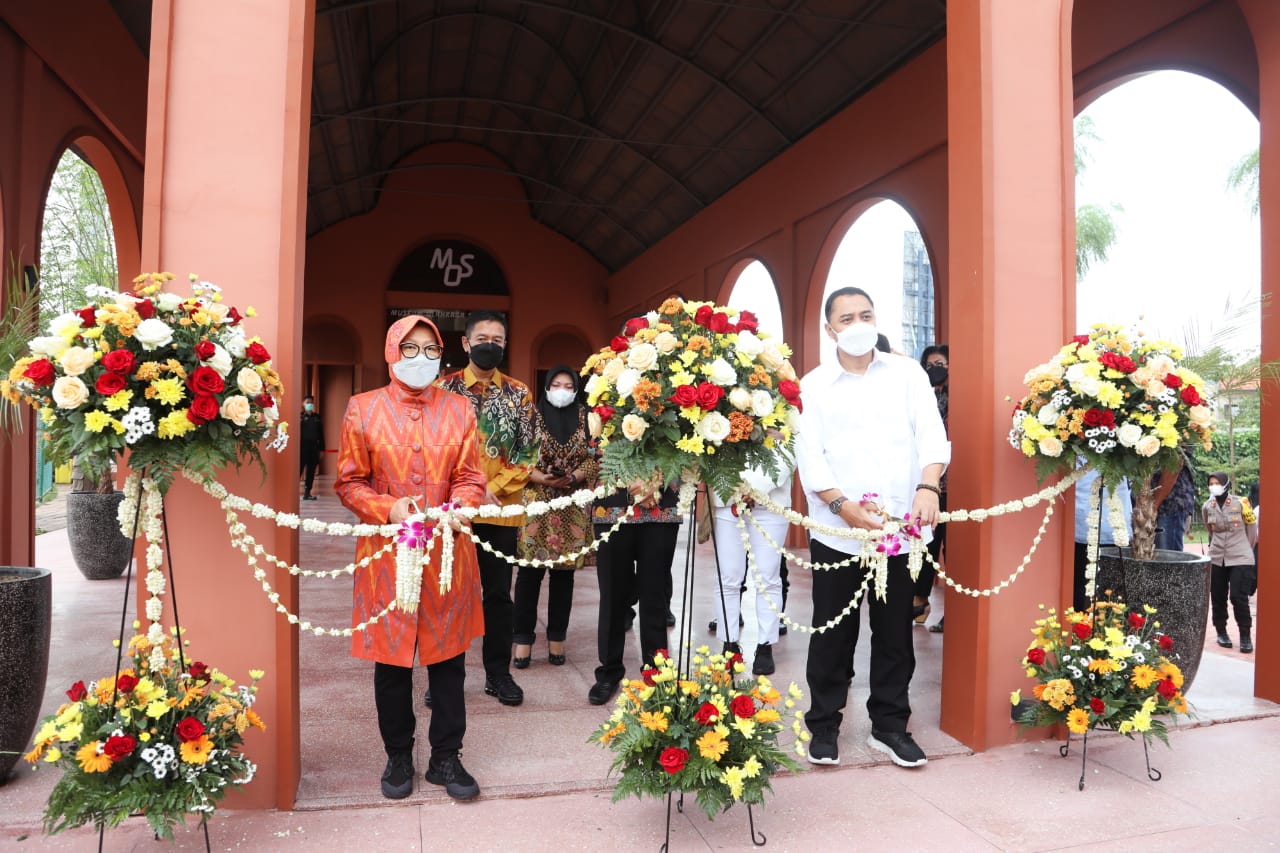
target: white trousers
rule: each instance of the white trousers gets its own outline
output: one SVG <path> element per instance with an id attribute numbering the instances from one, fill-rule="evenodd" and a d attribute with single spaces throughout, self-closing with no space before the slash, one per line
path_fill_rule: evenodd
<path id="1" fill-rule="evenodd" d="M 774 644 L 779 640 L 779 614 L 783 607 L 779 552 L 767 544 L 756 524 L 763 528 L 776 543 L 783 545 L 789 523 L 781 516 L 758 507 L 752 510 L 752 519 L 743 519 L 749 535 L 752 556 L 760 575 L 748 570 L 746 554 L 738 524 L 730 508 L 717 507 L 715 521 L 715 544 L 720 576 L 717 592 L 723 602 L 714 615 L 719 621 L 721 636 L 728 642 L 737 642 L 739 638 L 739 618 L 741 610 L 741 589 L 745 578 L 756 591 L 757 643 Z"/>

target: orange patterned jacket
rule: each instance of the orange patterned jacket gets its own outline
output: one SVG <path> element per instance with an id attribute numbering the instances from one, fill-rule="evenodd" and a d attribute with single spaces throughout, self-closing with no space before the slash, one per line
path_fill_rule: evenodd
<path id="1" fill-rule="evenodd" d="M 344 417 L 335 490 L 343 503 L 365 523 L 387 524 L 389 511 L 398 498 L 411 495 L 422 505 L 438 506 L 449 501 L 476 508 L 485 497 L 486 479 L 479 462 L 475 411 L 468 400 L 432 386 L 415 394 L 394 381 L 385 387 L 352 397 Z M 465 651 L 473 639 L 484 634 L 478 566 L 474 543 L 465 535 L 455 537 L 452 589 L 442 597 L 438 590 L 439 542 L 425 571 L 419 607 L 415 614 L 393 611 L 367 630 L 352 635 L 352 656 L 400 666 L 413 666 L 415 644 L 421 666 L 445 660 Z M 355 571 L 352 625 L 358 624 L 382 610 L 395 596 L 395 566 L 394 551 Z M 379 550 L 388 540 L 377 535 L 358 539 L 356 562 Z"/>

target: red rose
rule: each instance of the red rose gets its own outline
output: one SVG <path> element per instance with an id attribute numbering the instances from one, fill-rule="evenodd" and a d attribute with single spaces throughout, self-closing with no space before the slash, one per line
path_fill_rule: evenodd
<path id="1" fill-rule="evenodd" d="M 669 659 L 670 658 L 669 651 L 665 648 L 660 648 L 655 651 L 654 655 L 655 659 L 659 656 Z"/>
<path id="2" fill-rule="evenodd" d="M 713 704 L 709 702 L 703 702 L 694 716 L 695 721 L 701 725 L 708 726 L 713 725 L 719 716 L 719 709 Z"/>
<path id="3" fill-rule="evenodd" d="M 1190 406 L 1201 405 L 1203 401 L 1194 385 L 1187 385 L 1182 388 L 1180 396 L 1183 402 Z"/>
<path id="4" fill-rule="evenodd" d="M 1029 650 L 1028 651 L 1026 656 L 1029 663 L 1036 665 L 1040 665 L 1044 663 L 1046 655 L 1043 649 L 1037 647 Z"/>
<path id="5" fill-rule="evenodd" d="M 710 331 L 719 334 L 724 334 L 732 331 L 732 325 L 727 314 L 722 312 L 715 312 L 710 318 L 707 325 Z"/>
<path id="6" fill-rule="evenodd" d="M 207 340 L 203 340 L 195 345 L 195 353 L 201 361 L 207 361 L 215 355 L 216 351 L 215 345 L 211 342 Z"/>
<path id="7" fill-rule="evenodd" d="M 686 765 L 689 755 L 687 751 L 678 747 L 668 747 L 659 755 L 659 762 L 663 769 L 669 774 L 673 775 L 683 770 Z"/>
<path id="8" fill-rule="evenodd" d="M 268 409 L 275 405 L 274 400 L 269 394 L 264 393 L 256 396 L 252 401 L 261 408 Z"/>
<path id="9" fill-rule="evenodd" d="M 271 360 L 271 356 L 265 347 L 260 343 L 256 341 L 247 345 L 245 355 L 255 364 L 262 364 Z"/>
<path id="10" fill-rule="evenodd" d="M 1089 344 L 1090 340 L 1089 336 L 1087 335 L 1078 335 L 1072 337 L 1071 342 L 1076 343 L 1077 349 L 1081 346 Z"/>
<path id="11" fill-rule="evenodd" d="M 1180 377 L 1175 374 L 1170 373 L 1164 376 L 1163 383 L 1167 388 L 1176 389 L 1182 386 L 1182 381 Z"/>
<path id="12" fill-rule="evenodd" d="M 790 380 L 782 380 L 778 386 L 779 393 L 790 403 L 797 404 L 799 400 L 800 392 L 800 387 L 798 383 Z"/>
<path id="13" fill-rule="evenodd" d="M 1128 616 L 1128 622 L 1131 628 L 1136 630 L 1142 627 L 1145 622 L 1145 617 L 1137 613 L 1130 613 Z"/>
<path id="14" fill-rule="evenodd" d="M 1099 362 L 1107 367 L 1126 374 L 1133 373 L 1136 369 L 1136 365 L 1132 359 L 1127 356 L 1115 353 L 1107 352 L 1102 354 L 1099 358 Z"/>
<path id="15" fill-rule="evenodd" d="M 130 674 L 126 673 L 118 676 L 116 683 L 116 689 L 120 692 L 126 693 L 132 691 L 136 686 L 138 682 L 138 678 Z"/>
<path id="16" fill-rule="evenodd" d="M 137 746 L 137 742 L 131 735 L 110 735 L 103 745 L 103 752 L 113 761 L 118 761 L 130 755 Z"/>
<path id="17" fill-rule="evenodd" d="M 1113 429 L 1115 428 L 1115 416 L 1112 410 L 1107 409 L 1102 411 L 1101 426 L 1106 428 Z"/>
<path id="18" fill-rule="evenodd" d="M 122 375 L 128 375 L 134 369 L 135 357 L 131 352 L 125 349 L 117 349 L 106 353 L 101 360 L 102 366 L 108 371 Z"/>
<path id="19" fill-rule="evenodd" d="M 226 320 L 226 325 L 236 325 L 241 321 L 242 316 L 235 307 L 231 307 L 228 312 Z"/>
<path id="20" fill-rule="evenodd" d="M 644 668 L 641 673 L 644 683 L 648 686 L 654 686 L 655 684 L 652 676 L 659 674 L 659 670 L 656 668 Z"/>
<path id="21" fill-rule="evenodd" d="M 1157 641 L 1160 649 L 1163 651 L 1171 651 L 1174 645 L 1172 638 L 1166 635 L 1160 635 Z"/>
<path id="22" fill-rule="evenodd" d="M 614 337 L 611 341 L 610 346 L 611 350 L 616 353 L 621 353 L 626 351 L 630 345 L 627 337 L 620 335 Z"/>
<path id="23" fill-rule="evenodd" d="M 1105 702 L 1101 699 L 1096 697 L 1090 698 L 1090 709 L 1096 714 L 1102 714 L 1105 710 Z"/>
<path id="24" fill-rule="evenodd" d="M 80 317 L 84 328 L 90 328 L 96 326 L 96 309 L 91 306 L 72 312 Z"/>
<path id="25" fill-rule="evenodd" d="M 87 690 L 83 681 L 76 681 L 66 693 L 69 699 L 73 702 L 78 702 L 87 696 Z"/>
<path id="26" fill-rule="evenodd" d="M 594 412 L 600 417 L 602 422 L 606 423 L 615 415 L 615 408 L 605 405 L 598 405 L 594 408 Z"/>
<path id="27" fill-rule="evenodd" d="M 691 407 L 697 405 L 698 401 L 698 393 L 696 388 L 690 384 L 685 384 L 676 388 L 670 399 L 673 403 L 682 408 Z"/>
<path id="28" fill-rule="evenodd" d="M 724 389 L 709 382 L 702 382 L 697 387 L 697 404 L 705 411 L 710 411 L 715 409 L 724 395 Z"/>
<path id="29" fill-rule="evenodd" d="M 1077 622 L 1072 627 L 1073 634 L 1080 640 L 1086 640 L 1090 638 L 1092 634 L 1092 628 L 1090 624 L 1086 622 Z"/>
<path id="30" fill-rule="evenodd" d="M 115 394 L 124 389 L 127 385 L 127 379 L 123 376 L 119 374 L 111 372 L 106 372 L 99 376 L 95 383 L 95 390 L 100 394 L 104 396 L 110 396 Z"/>
<path id="31" fill-rule="evenodd" d="M 1086 410 L 1083 420 L 1084 424 L 1088 427 L 1097 427 L 1103 423 L 1104 419 L 1104 414 L 1103 410 L 1094 407 Z"/>
<path id="32" fill-rule="evenodd" d="M 702 326 L 707 327 L 714 313 L 714 309 L 708 305 L 703 305 L 696 310 L 694 317 L 694 322 Z"/>
<path id="33" fill-rule="evenodd" d="M 210 671 L 207 665 L 202 662 L 196 661 L 191 664 L 188 671 L 191 678 L 197 681 L 209 681 L 211 677 Z"/>
<path id="34" fill-rule="evenodd" d="M 180 740 L 184 742 L 188 742 L 197 740 L 205 734 L 205 726 L 201 721 L 193 717 L 185 717 L 175 726 L 175 733 Z"/>
<path id="35" fill-rule="evenodd" d="M 629 337 L 633 336 L 639 331 L 649 327 L 649 323 L 646 317 L 635 317 L 625 323 L 624 334 Z"/>
<path id="36" fill-rule="evenodd" d="M 1165 678 L 1158 683 L 1157 690 L 1160 696 L 1166 699 L 1172 699 L 1179 690 L 1171 678 Z"/>
<path id="37" fill-rule="evenodd" d="M 153 318 L 156 312 L 156 308 L 153 302 L 149 299 L 143 299 L 135 304 L 134 309 L 143 320 Z"/>
<path id="38" fill-rule="evenodd" d="M 739 313 L 737 324 L 737 329 L 739 332 L 744 331 L 749 331 L 753 333 L 758 332 L 758 319 L 752 312 L 744 310 Z"/>
<path id="39" fill-rule="evenodd" d="M 750 696 L 741 694 L 734 697 L 730 705 L 730 709 L 734 716 L 741 718 L 751 718 L 756 712 L 756 708 L 754 702 Z"/>
<path id="40" fill-rule="evenodd" d="M 197 426 L 202 425 L 217 418 L 219 413 L 219 405 L 216 398 L 209 394 L 197 394 L 187 411 L 187 419 Z"/>
<path id="41" fill-rule="evenodd" d="M 206 366 L 199 366 L 188 376 L 187 387 L 196 395 L 208 395 L 220 393 L 226 388 L 223 378 L 213 368 Z"/>
<path id="42" fill-rule="evenodd" d="M 56 376 L 56 371 L 52 363 L 46 357 L 28 364 L 23 373 L 23 377 L 30 380 L 37 387 L 44 387 L 54 383 Z"/>

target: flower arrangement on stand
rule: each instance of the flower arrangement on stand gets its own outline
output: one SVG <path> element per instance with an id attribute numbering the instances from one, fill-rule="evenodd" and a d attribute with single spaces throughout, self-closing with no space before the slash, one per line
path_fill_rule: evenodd
<path id="1" fill-rule="evenodd" d="M 710 819 L 737 803 L 762 804 L 772 776 L 781 769 L 796 770 L 796 764 L 778 742 L 785 724 L 784 715 L 790 713 L 798 741 L 807 737 L 801 726 L 801 712 L 794 710 L 802 694 L 794 682 L 784 697 L 765 676 L 747 677 L 741 655 L 713 654 L 703 645 L 692 659 L 693 670 L 686 679 L 664 649 L 655 654 L 654 666 L 643 670 L 642 677 L 625 683 L 610 717 L 589 739 L 615 753 L 611 771 L 621 774 L 612 798 L 615 802 L 628 796 L 662 798 L 674 793 L 691 792 Z M 797 742 L 796 751 L 803 755 L 803 747 Z"/>
<path id="2" fill-rule="evenodd" d="M 741 472 L 755 466 L 772 476 L 777 474 L 777 452 L 792 452 L 796 417 L 801 408 L 800 390 L 787 345 L 758 330 L 758 321 L 751 312 L 670 297 L 656 310 L 630 320 L 609 346 L 588 357 L 585 367 L 590 429 L 603 451 L 602 479 L 629 482 L 650 479 L 656 470 L 664 482 L 702 480 L 726 503 L 740 486 Z"/>
<path id="3" fill-rule="evenodd" d="M 257 767 L 239 750 L 249 727 L 266 728 L 252 708 L 262 671 L 251 671 L 249 685 L 239 685 L 214 667 L 187 659 L 171 637 L 156 645 L 141 633 L 128 642 L 128 661 L 119 672 L 89 683 L 77 682 L 67 690 L 68 701 L 43 720 L 26 760 L 34 765 L 43 762 L 60 767 L 64 772 L 50 794 L 44 815 L 44 830 L 50 834 L 92 823 L 98 829 L 115 826 L 134 813 L 143 813 L 157 837 L 172 839 L 174 827 L 190 812 L 205 821 L 230 788 L 250 783 Z"/>

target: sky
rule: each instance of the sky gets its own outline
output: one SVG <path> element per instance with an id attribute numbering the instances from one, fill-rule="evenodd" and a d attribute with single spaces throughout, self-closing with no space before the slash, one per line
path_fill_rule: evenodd
<path id="1" fill-rule="evenodd" d="M 1088 143 L 1089 162 L 1077 181 L 1077 203 L 1112 207 L 1118 235 L 1107 261 L 1096 263 L 1077 285 L 1077 331 L 1085 331 L 1095 321 L 1135 325 L 1150 335 L 1185 344 L 1185 326 L 1198 323 L 1200 340 L 1206 340 L 1228 315 L 1228 301 L 1235 308 L 1258 299 L 1260 276 L 1259 220 L 1251 214 L 1251 199 L 1227 187 L 1227 176 L 1238 161 L 1258 145 L 1258 122 L 1243 104 L 1220 85 L 1191 73 L 1168 71 L 1144 75 L 1105 94 L 1082 112 L 1093 120 L 1097 140 Z M 834 256 L 829 282 L 894 282 L 902 281 L 902 231 L 916 228 L 907 210 L 888 200 L 871 208 L 853 224 Z M 736 306 L 777 304 L 765 267 L 757 263 L 743 271 L 729 304 Z M 901 348 L 901 290 L 868 285 L 876 304 L 878 326 L 896 348 Z M 1260 335 L 1256 318 L 1228 345 L 1239 353 L 1257 348 Z M 834 346 L 824 337 L 823 362 L 834 356 Z"/>

